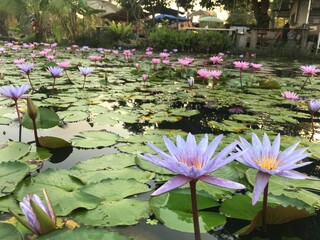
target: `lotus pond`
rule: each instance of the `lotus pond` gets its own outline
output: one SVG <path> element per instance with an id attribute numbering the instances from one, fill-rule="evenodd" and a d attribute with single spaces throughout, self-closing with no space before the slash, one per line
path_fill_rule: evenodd
<path id="1" fill-rule="evenodd" d="M 43 198 L 43 188 L 48 193 L 57 217 L 57 230 L 36 238 L 41 239 L 156 239 L 193 239 L 193 228 L 190 195 L 188 185 L 158 196 L 150 197 L 152 192 L 175 174 L 139 158 L 139 154 L 156 154 L 146 143 L 150 142 L 165 151 L 163 134 L 174 141 L 177 135 L 186 138 L 189 131 L 199 140 L 206 134 L 212 139 L 223 132 L 224 136 L 218 147 L 218 151 L 241 137 L 250 141 L 253 131 L 261 138 L 265 132 L 272 140 L 280 133 L 282 150 L 300 141 L 299 148 L 308 147 L 310 164 L 298 170 L 312 176 L 314 180 L 300 180 L 271 176 L 269 183 L 267 233 L 260 232 L 261 224 L 262 197 L 253 207 L 251 202 L 254 179 L 257 171 L 235 161 L 214 172 L 212 175 L 244 184 L 247 190 L 236 191 L 201 182 L 197 182 L 198 212 L 202 239 L 315 239 L 320 235 L 319 220 L 320 198 L 319 194 L 320 122 L 317 113 L 309 114 L 309 100 L 319 98 L 320 85 L 316 76 L 302 88 L 306 76 L 301 75 L 299 68 L 302 64 L 297 61 L 287 64 L 265 62 L 261 59 L 250 58 L 246 61 L 261 63 L 263 67 L 254 73 L 249 69 L 241 71 L 242 88 L 239 79 L 239 70 L 233 67 L 234 56 L 225 54 L 222 64 L 214 65 L 208 60 L 212 55 L 196 55 L 192 63 L 185 66 L 179 64 L 177 60 L 190 55 L 171 52 L 167 62 L 153 63 L 152 58 L 161 58 L 158 53 L 146 55 L 144 51 L 133 51 L 127 52 L 73 47 L 65 49 L 48 44 L 23 44 L 1 43 L 0 48 L 0 60 L 1 86 L 28 84 L 28 76 L 35 90 L 30 89 L 25 95 L 29 97 L 37 108 L 38 147 L 35 141 L 32 121 L 27 112 L 27 99 L 19 99 L 19 110 L 22 114 L 22 122 L 20 126 L 12 99 L 3 97 L 0 101 L 0 189 L 0 239 L 33 239 L 37 237 L 19 223 L 9 212 L 8 208 L 22 216 L 19 204 L 27 194 L 35 194 Z M 219 78 L 198 79 L 197 69 L 222 70 L 222 74 Z M 46 69 L 64 61 L 70 61 L 70 65 L 56 79 Z M 24 75 L 14 62 L 22 58 L 33 65 L 33 70 Z M 280 94 L 285 91 L 298 93 L 299 98 L 295 100 L 287 99 Z M 91 67 L 93 71 L 85 77 L 78 71 L 78 66 Z M 190 76 L 195 78 L 194 86 L 189 86 L 187 80 Z M 288 70 L 290 77 L 278 76 Z M 90 56 L 99 56 L 95 60 Z"/>

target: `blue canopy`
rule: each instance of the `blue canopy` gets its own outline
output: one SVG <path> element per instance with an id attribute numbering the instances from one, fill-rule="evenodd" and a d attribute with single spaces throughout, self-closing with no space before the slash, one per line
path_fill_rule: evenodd
<path id="1" fill-rule="evenodd" d="M 177 20 L 177 16 L 170 15 L 166 14 L 160 14 L 156 16 L 155 15 L 154 20 L 157 22 L 161 22 L 167 20 L 170 22 L 176 22 Z M 181 22 L 187 21 L 191 21 L 191 19 L 181 16 L 178 16 L 178 21 Z"/>

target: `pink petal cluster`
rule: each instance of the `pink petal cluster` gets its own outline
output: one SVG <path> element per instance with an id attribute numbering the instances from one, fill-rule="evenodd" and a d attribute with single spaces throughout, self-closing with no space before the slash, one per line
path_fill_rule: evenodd
<path id="1" fill-rule="evenodd" d="M 18 58 L 20 59 L 15 59 L 14 62 L 16 64 L 21 64 L 25 63 L 26 59 L 22 58 Z"/>
<path id="2" fill-rule="evenodd" d="M 142 79 L 145 83 L 147 81 L 148 77 L 148 75 L 147 74 L 143 74 L 142 77 Z"/>
<path id="3" fill-rule="evenodd" d="M 214 64 L 219 64 L 224 61 L 223 60 L 220 56 L 212 56 L 214 57 L 210 57 L 210 61 Z"/>
<path id="4" fill-rule="evenodd" d="M 314 65 L 307 65 L 305 66 L 301 66 L 300 69 L 302 71 L 302 75 L 312 76 L 316 75 L 319 71 L 320 73 L 320 69 L 316 68 L 318 67 Z"/>
<path id="5" fill-rule="evenodd" d="M 153 57 L 152 62 L 154 65 L 158 65 L 161 61 L 161 60 L 157 58 L 154 58 Z"/>
<path id="6" fill-rule="evenodd" d="M 132 53 L 131 50 L 124 50 L 123 53 L 124 54 L 126 59 L 132 58 L 131 57 Z"/>
<path id="7" fill-rule="evenodd" d="M 99 61 L 101 60 L 101 56 L 95 55 L 91 55 L 90 57 L 89 55 L 89 59 L 92 61 L 96 61 L 94 62 Z"/>
<path id="8" fill-rule="evenodd" d="M 241 69 L 241 70 L 249 68 L 250 63 L 245 61 L 234 61 L 233 63 L 235 67 Z"/>
<path id="9" fill-rule="evenodd" d="M 69 62 L 71 61 L 64 61 L 62 62 L 57 62 L 56 64 L 60 67 L 64 69 L 68 68 L 71 63 Z"/>
<path id="10" fill-rule="evenodd" d="M 170 55 L 170 53 L 162 52 L 161 54 L 160 52 L 160 57 L 163 58 L 168 58 Z"/>
<path id="11" fill-rule="evenodd" d="M 214 78 L 219 79 L 220 75 L 221 77 L 222 71 L 218 70 L 210 70 L 209 72 L 210 76 L 212 76 Z"/>
<path id="12" fill-rule="evenodd" d="M 284 99 L 294 100 L 298 100 L 299 98 L 299 97 L 296 93 L 288 91 L 285 91 L 281 93 L 282 97 L 286 98 Z"/>
<path id="13" fill-rule="evenodd" d="M 178 59 L 178 63 L 182 65 L 188 65 L 192 63 L 194 59 L 189 57 L 186 57 L 182 59 Z"/>
<path id="14" fill-rule="evenodd" d="M 200 78 L 209 78 L 211 75 L 210 71 L 209 71 L 206 69 L 200 69 L 196 71 L 198 72 L 197 73 Z"/>
<path id="15" fill-rule="evenodd" d="M 251 63 L 251 66 L 255 69 L 259 69 L 264 65 L 261 64 Z"/>

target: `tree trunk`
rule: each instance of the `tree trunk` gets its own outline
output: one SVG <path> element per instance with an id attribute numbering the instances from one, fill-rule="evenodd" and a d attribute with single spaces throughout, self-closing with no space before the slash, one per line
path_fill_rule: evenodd
<path id="1" fill-rule="evenodd" d="M 257 27 L 264 28 L 268 28 L 269 26 L 270 17 L 268 15 L 269 4 L 269 0 L 261 0 L 259 3 L 258 0 L 252 0 L 252 5 L 254 13 L 255 18 L 257 22 Z"/>

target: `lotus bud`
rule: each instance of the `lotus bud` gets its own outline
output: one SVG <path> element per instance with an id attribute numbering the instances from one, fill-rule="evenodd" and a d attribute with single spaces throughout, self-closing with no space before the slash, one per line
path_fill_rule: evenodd
<path id="1" fill-rule="evenodd" d="M 33 120 L 35 120 L 37 116 L 37 109 L 33 102 L 31 98 L 28 97 L 27 100 L 27 109 L 29 117 Z"/>
<path id="2" fill-rule="evenodd" d="M 9 210 L 21 224 L 34 233 L 38 235 L 42 235 L 51 232 L 56 229 L 56 218 L 55 213 L 50 200 L 45 190 L 43 190 L 44 195 L 47 202 L 47 206 L 45 206 L 41 199 L 35 194 L 31 195 L 27 195 L 27 196 L 23 198 L 23 202 L 20 202 L 20 207 L 25 216 L 27 221 L 9 209 Z"/>

